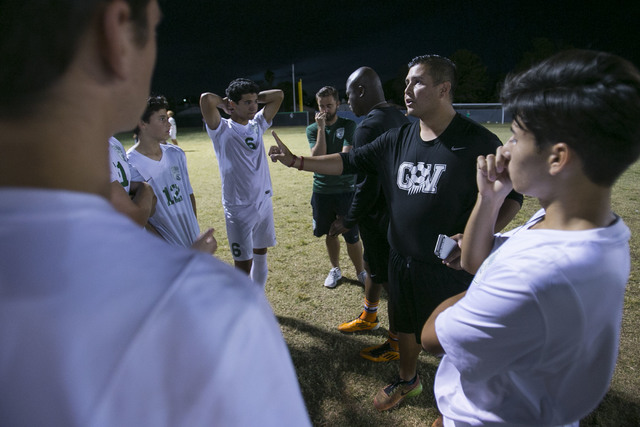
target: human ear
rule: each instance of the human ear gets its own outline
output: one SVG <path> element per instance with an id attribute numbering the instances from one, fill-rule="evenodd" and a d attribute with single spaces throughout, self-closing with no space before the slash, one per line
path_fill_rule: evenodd
<path id="1" fill-rule="evenodd" d="M 103 38 L 102 57 L 105 64 L 118 78 L 125 78 L 129 69 L 129 57 L 135 53 L 134 45 L 135 41 L 132 27 L 130 6 L 127 2 L 120 0 L 116 0 L 105 3 L 101 18 Z"/>
<path id="2" fill-rule="evenodd" d="M 566 143 L 562 142 L 559 142 L 552 145 L 550 153 L 548 158 L 549 166 L 549 171 L 551 175 L 556 175 L 566 168 L 573 158 L 574 154 Z"/>
<path id="3" fill-rule="evenodd" d="M 450 94 L 451 86 L 451 82 L 447 81 L 446 81 L 442 83 L 442 87 L 440 91 L 440 95 L 441 97 L 448 96 L 449 92 Z"/>

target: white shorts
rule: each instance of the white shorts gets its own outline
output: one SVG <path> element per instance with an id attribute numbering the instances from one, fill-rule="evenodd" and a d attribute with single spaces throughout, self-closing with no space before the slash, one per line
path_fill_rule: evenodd
<path id="1" fill-rule="evenodd" d="M 227 234 L 230 250 L 235 261 L 245 261 L 253 258 L 253 250 L 266 248 L 275 246 L 276 242 L 272 202 L 271 197 L 267 197 L 262 201 L 253 205 L 231 206 L 224 206 Z"/>

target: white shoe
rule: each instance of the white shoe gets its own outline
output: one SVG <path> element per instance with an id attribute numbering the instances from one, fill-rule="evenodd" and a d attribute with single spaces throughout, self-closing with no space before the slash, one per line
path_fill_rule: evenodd
<path id="1" fill-rule="evenodd" d="M 357 274 L 357 279 L 360 283 L 364 285 L 366 280 L 367 274 L 366 270 L 363 270 L 361 273 Z"/>
<path id="2" fill-rule="evenodd" d="M 333 288 L 337 286 L 338 282 L 342 277 L 341 271 L 339 267 L 335 267 L 330 270 L 330 271 L 326 279 L 325 278 L 324 286 L 328 288 Z"/>

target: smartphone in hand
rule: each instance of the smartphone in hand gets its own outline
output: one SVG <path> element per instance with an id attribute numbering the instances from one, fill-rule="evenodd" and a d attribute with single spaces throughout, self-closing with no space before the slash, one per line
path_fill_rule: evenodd
<path id="1" fill-rule="evenodd" d="M 442 259 L 446 259 L 454 248 L 457 247 L 457 241 L 441 233 L 438 237 L 435 248 L 434 249 L 434 253 L 438 258 Z"/>

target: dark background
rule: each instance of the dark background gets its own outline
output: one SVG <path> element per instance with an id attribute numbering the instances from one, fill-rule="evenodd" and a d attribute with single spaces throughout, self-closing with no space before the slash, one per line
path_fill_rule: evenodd
<path id="1" fill-rule="evenodd" d="M 559 50 L 577 48 L 604 50 L 621 55 L 638 65 L 640 61 L 640 2 L 480 0 L 418 1 L 369 1 L 353 0 L 331 1 L 290 0 L 274 1 L 160 0 L 164 18 L 158 30 L 158 57 L 152 88 L 153 92 L 166 95 L 177 110 L 196 103 L 201 92 L 208 91 L 223 94 L 228 82 L 237 77 L 248 77 L 258 82 L 263 89 L 278 87 L 286 91 L 282 111 L 290 111 L 292 106 L 292 63 L 295 67 L 295 80 L 302 79 L 305 104 L 313 106 L 315 92 L 324 85 L 333 85 L 343 92 L 348 75 L 360 66 L 369 65 L 381 75 L 387 98 L 401 105 L 407 62 L 415 56 L 434 53 L 452 58 L 458 66 L 460 81 L 455 102 L 497 102 L 500 83 L 508 72 L 521 69 Z"/>

